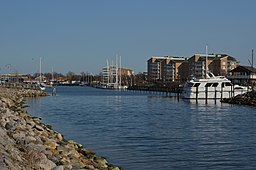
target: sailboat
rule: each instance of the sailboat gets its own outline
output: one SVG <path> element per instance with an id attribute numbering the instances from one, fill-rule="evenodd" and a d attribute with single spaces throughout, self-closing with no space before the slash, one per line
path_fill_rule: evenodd
<path id="1" fill-rule="evenodd" d="M 121 61 L 121 57 L 120 55 L 118 60 L 118 55 L 116 55 L 116 60 L 115 67 L 112 60 L 112 65 L 109 65 L 108 60 L 107 61 L 107 67 L 104 67 L 103 69 L 103 73 L 102 77 L 103 81 L 96 87 L 99 88 L 106 89 L 121 90 L 125 90 L 129 87 L 128 86 L 122 85 L 122 74 Z"/>

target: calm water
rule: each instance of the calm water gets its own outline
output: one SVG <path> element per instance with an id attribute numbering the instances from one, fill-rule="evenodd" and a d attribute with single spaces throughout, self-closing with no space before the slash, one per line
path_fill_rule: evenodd
<path id="1" fill-rule="evenodd" d="M 68 139 L 72 139 L 95 151 L 97 155 L 106 157 L 110 163 L 120 166 L 127 170 L 146 170 L 193 169 L 197 170 L 204 169 L 256 169 L 256 107 L 240 106 L 210 102 L 206 105 L 204 102 L 196 104 L 187 100 L 180 100 L 179 102 L 174 98 L 147 93 L 110 91 L 83 87 L 57 87 L 57 96 L 53 97 L 45 97 L 37 99 L 28 99 L 27 103 L 31 106 L 27 110 L 34 116 L 42 117 L 44 123 L 52 125 L 55 130 L 61 132 Z"/>

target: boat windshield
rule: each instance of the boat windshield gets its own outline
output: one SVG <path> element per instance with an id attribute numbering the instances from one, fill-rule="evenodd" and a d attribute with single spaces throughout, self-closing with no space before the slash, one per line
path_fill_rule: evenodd
<path id="1" fill-rule="evenodd" d="M 190 82 L 185 85 L 187 87 L 199 87 L 201 83 L 196 83 Z"/>
<path id="2" fill-rule="evenodd" d="M 218 87 L 218 83 L 213 83 L 212 87 Z"/>
<path id="3" fill-rule="evenodd" d="M 207 87 L 211 87 L 213 83 L 208 83 L 204 86 Z"/>
<path id="4" fill-rule="evenodd" d="M 245 88 L 239 86 L 237 87 L 235 87 L 233 88 L 238 90 L 241 89 L 241 90 Z"/>
<path id="5" fill-rule="evenodd" d="M 217 87 L 218 85 L 218 83 L 208 83 L 204 86 L 207 87 Z"/>
<path id="6" fill-rule="evenodd" d="M 222 85 L 222 87 L 228 86 L 232 86 L 232 83 L 228 82 L 223 82 Z"/>
<path id="7" fill-rule="evenodd" d="M 199 87 L 200 83 L 195 83 L 193 87 Z"/>

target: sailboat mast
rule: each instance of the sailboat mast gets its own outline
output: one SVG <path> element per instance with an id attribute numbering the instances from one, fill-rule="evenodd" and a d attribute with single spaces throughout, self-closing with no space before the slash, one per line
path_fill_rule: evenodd
<path id="1" fill-rule="evenodd" d="M 121 80 L 122 76 L 122 72 L 121 61 L 121 55 L 119 59 L 120 59 L 119 63 L 120 61 L 120 87 L 122 84 L 122 78 Z"/>
<path id="2" fill-rule="evenodd" d="M 118 55 L 116 55 L 116 86 L 118 83 Z"/>
<path id="3" fill-rule="evenodd" d="M 39 72 L 40 76 L 39 79 L 40 77 L 39 81 L 42 82 L 42 74 L 41 76 L 42 72 L 42 70 L 41 66 L 42 68 L 41 63 L 42 65 L 41 61 L 42 63 L 41 58 L 40 56 L 40 71 L 39 69 L 40 73 Z"/>
<path id="4" fill-rule="evenodd" d="M 109 84 L 109 75 L 110 77 L 109 73 L 110 69 L 109 71 L 109 63 L 107 58 L 107 84 Z"/>
<path id="5" fill-rule="evenodd" d="M 54 78 L 53 67 L 52 68 L 52 82 L 54 82 Z"/>

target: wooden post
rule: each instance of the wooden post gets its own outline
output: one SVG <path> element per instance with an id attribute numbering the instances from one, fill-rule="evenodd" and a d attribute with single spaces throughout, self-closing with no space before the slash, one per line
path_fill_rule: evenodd
<path id="1" fill-rule="evenodd" d="M 223 86 L 221 84 L 221 101 L 223 97 Z"/>
<path id="2" fill-rule="evenodd" d="M 215 104 L 216 104 L 217 95 L 217 91 L 215 86 L 215 92 L 214 96 Z"/>
<path id="3" fill-rule="evenodd" d="M 178 103 L 179 102 L 180 96 L 180 92 L 178 87 L 176 90 L 178 97 L 177 95 L 178 99 Z"/>
<path id="4" fill-rule="evenodd" d="M 198 103 L 198 92 L 199 94 L 198 89 L 198 85 L 196 88 L 196 103 Z"/>
<path id="5" fill-rule="evenodd" d="M 234 97 L 234 85 L 232 83 L 231 90 L 231 97 Z"/>
<path id="6" fill-rule="evenodd" d="M 208 101 L 208 87 L 205 87 L 205 101 L 206 105 L 208 103 L 207 99 Z"/>

